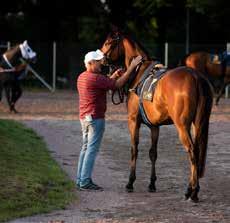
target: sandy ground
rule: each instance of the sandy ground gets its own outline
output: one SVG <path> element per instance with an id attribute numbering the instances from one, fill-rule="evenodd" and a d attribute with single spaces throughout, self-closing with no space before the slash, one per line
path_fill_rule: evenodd
<path id="1" fill-rule="evenodd" d="M 129 176 L 130 142 L 126 119 L 126 109 L 124 104 L 115 106 L 108 102 L 106 130 L 94 172 L 94 181 L 106 189 L 102 192 L 77 192 L 78 199 L 64 210 L 58 210 L 51 213 L 13 220 L 9 223 L 41 223 L 45 222 L 86 223 L 115 223 L 122 222 L 126 223 L 137 222 L 170 222 L 174 223 L 184 222 L 189 223 L 230 222 L 230 135 L 230 100 L 222 99 L 219 107 L 213 107 L 210 123 L 209 144 L 205 177 L 200 180 L 201 190 L 199 194 L 200 202 L 196 204 L 184 200 L 183 196 L 188 182 L 189 166 L 187 155 L 178 139 L 177 133 L 173 125 L 161 127 L 158 149 L 157 172 L 157 193 L 148 193 L 147 188 L 150 176 L 150 162 L 148 156 L 148 152 L 150 145 L 150 130 L 142 125 L 140 137 L 139 155 L 137 165 L 137 178 L 134 193 L 125 193 L 125 186 Z M 0 118 L 19 120 L 35 130 L 39 135 L 43 136 L 52 155 L 66 172 L 74 180 L 76 176 L 76 166 L 81 146 L 81 133 L 77 110 L 77 95 L 73 92 L 62 91 L 54 93 L 44 92 L 25 92 L 23 96 L 18 103 L 19 114 L 9 114 L 5 101 L 0 104 Z"/>

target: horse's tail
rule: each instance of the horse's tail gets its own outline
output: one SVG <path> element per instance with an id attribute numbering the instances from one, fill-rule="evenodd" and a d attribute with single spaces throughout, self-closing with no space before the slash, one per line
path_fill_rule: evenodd
<path id="1" fill-rule="evenodd" d="M 196 156 L 198 160 L 198 176 L 199 178 L 203 177 L 205 169 L 206 158 L 207 152 L 208 137 L 209 123 L 213 100 L 212 93 L 209 85 L 207 81 L 201 77 L 199 77 L 198 80 L 198 103 L 195 120 L 194 127 L 195 125 L 195 148 L 197 148 L 197 156 Z"/>

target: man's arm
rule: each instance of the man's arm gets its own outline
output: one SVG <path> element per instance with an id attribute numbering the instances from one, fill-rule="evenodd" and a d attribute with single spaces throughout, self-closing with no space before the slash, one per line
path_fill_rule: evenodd
<path id="1" fill-rule="evenodd" d="M 135 69 L 137 65 L 141 63 L 142 59 L 142 56 L 138 55 L 140 56 L 138 56 L 134 59 L 133 59 L 131 63 L 127 69 L 126 72 L 122 73 L 124 74 L 118 78 L 115 83 L 115 87 L 117 88 L 121 88 L 128 80 L 130 76 L 130 75 L 134 69 Z"/>

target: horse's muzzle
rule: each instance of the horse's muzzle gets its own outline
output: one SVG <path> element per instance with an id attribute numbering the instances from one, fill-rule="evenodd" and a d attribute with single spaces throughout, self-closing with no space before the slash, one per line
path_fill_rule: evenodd
<path id="1" fill-rule="evenodd" d="M 37 61 L 37 56 L 36 56 L 32 58 L 31 58 L 29 62 L 35 64 Z"/>

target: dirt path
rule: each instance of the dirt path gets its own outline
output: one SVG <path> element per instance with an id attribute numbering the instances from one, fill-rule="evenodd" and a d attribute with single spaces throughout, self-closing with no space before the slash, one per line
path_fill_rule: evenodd
<path id="1" fill-rule="evenodd" d="M 136 222 L 194 222 L 230 222 L 230 146 L 230 100 L 222 100 L 219 108 L 213 108 L 210 127 L 206 175 L 200 182 L 201 190 L 199 194 L 200 203 L 194 204 L 183 200 L 183 195 L 187 185 L 189 170 L 187 156 L 178 139 L 174 126 L 165 126 L 161 128 L 160 137 L 158 147 L 157 176 L 157 193 L 147 193 L 150 173 L 150 162 L 148 156 L 148 149 L 150 145 L 149 130 L 144 125 L 141 129 L 139 152 L 137 167 L 137 176 L 134 193 L 126 193 L 124 189 L 129 173 L 128 161 L 130 157 L 129 146 L 129 137 L 126 119 L 126 110 L 124 105 L 118 106 L 108 105 L 106 130 L 100 153 L 96 163 L 94 175 L 97 183 L 105 188 L 105 192 L 78 192 L 79 199 L 65 210 L 55 211 L 49 214 L 40 215 L 16 220 L 10 223 L 45 222 L 59 220 L 68 223 L 89 222 L 114 223 L 123 222 L 127 223 Z M 22 113 L 18 115 L 10 115 L 5 112 L 5 108 L 0 107 L 0 118 L 12 118 L 23 121 L 26 125 L 36 130 L 46 141 L 53 156 L 73 179 L 75 178 L 76 166 L 81 144 L 81 134 L 76 107 L 77 96 L 73 92 L 43 93 L 26 93 L 20 102 L 18 108 Z"/>

